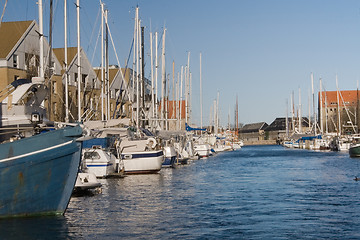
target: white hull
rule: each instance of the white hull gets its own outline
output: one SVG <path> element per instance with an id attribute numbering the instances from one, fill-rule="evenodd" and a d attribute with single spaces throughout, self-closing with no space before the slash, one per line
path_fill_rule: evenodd
<path id="1" fill-rule="evenodd" d="M 208 157 L 210 155 L 211 149 L 209 145 L 207 144 L 195 144 L 194 149 L 198 156 L 202 158 L 203 157 Z"/>
<path id="2" fill-rule="evenodd" d="M 75 190 L 79 191 L 83 191 L 87 190 L 94 189 L 101 187 L 101 184 L 97 179 L 94 173 L 78 173 L 78 174 L 75 185 Z"/>
<path id="3" fill-rule="evenodd" d="M 162 164 L 164 160 L 163 150 L 158 150 L 156 151 L 144 151 L 134 152 L 122 153 L 121 155 L 124 166 L 125 173 L 155 173 L 161 170 Z"/>
<path id="4" fill-rule="evenodd" d="M 111 174 L 115 173 L 115 166 L 116 160 L 115 156 L 109 153 L 106 153 L 104 150 L 100 149 L 84 149 L 83 152 L 83 161 L 86 167 L 85 172 L 91 173 L 95 174 L 96 177 L 101 178 L 105 178 Z"/>

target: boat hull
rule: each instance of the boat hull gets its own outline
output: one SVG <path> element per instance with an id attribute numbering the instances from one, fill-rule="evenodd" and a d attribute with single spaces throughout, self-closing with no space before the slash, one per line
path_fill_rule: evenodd
<path id="1" fill-rule="evenodd" d="M 85 173 L 86 172 L 95 174 L 96 177 L 101 178 L 105 178 L 115 172 L 115 160 L 116 162 L 115 156 L 100 149 L 83 149 L 83 157 L 82 161 L 85 163 L 86 167 Z"/>
<path id="2" fill-rule="evenodd" d="M 204 158 L 209 157 L 211 149 L 209 145 L 207 144 L 198 144 L 194 146 L 195 150 L 195 152 L 200 158 Z"/>
<path id="3" fill-rule="evenodd" d="M 170 157 L 165 157 L 164 159 L 164 163 L 163 161 L 162 167 L 167 168 L 173 167 L 175 165 L 176 161 L 176 156 L 172 156 Z"/>
<path id="4" fill-rule="evenodd" d="M 360 157 L 360 144 L 355 144 L 357 145 L 351 145 L 349 149 L 349 153 L 350 157 Z"/>
<path id="5" fill-rule="evenodd" d="M 0 184 L 0 217 L 8 217 L 63 214 L 67 208 L 74 186 L 80 161 L 81 153 L 81 144 L 72 139 L 78 132 L 71 130 L 64 134 L 65 130 L 61 129 L 27 138 L 10 143 L 0 144 L 0 182 L 5 184 Z"/>
<path id="6" fill-rule="evenodd" d="M 174 167 L 174 166 L 176 162 L 177 154 L 174 147 L 173 147 L 168 146 L 164 147 L 164 162 L 162 163 L 162 167 L 166 168 L 169 167 Z"/>
<path id="7" fill-rule="evenodd" d="M 125 173 L 128 174 L 151 173 L 157 173 L 161 169 L 163 161 L 164 161 L 164 155 L 162 150 L 157 150 L 159 151 L 144 151 L 124 153 L 121 154 L 121 158 L 123 162 L 124 166 Z"/>

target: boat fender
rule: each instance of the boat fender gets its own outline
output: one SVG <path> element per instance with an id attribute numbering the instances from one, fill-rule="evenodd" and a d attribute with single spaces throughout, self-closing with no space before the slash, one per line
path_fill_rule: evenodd
<path id="1" fill-rule="evenodd" d="M 157 143 L 156 139 L 154 138 L 148 138 L 147 141 L 147 145 L 151 147 L 153 149 L 156 147 Z"/>

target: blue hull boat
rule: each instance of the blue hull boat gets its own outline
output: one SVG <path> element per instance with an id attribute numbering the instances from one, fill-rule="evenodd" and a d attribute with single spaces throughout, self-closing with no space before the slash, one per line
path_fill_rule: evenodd
<path id="1" fill-rule="evenodd" d="M 75 127 L 67 127 L 43 133 L 11 142 L 0 144 L 0 217 L 9 217 L 63 214 L 67 208 L 74 186 L 76 179 L 81 156 L 81 143 L 76 141 L 82 134 L 82 129 L 79 125 Z"/>

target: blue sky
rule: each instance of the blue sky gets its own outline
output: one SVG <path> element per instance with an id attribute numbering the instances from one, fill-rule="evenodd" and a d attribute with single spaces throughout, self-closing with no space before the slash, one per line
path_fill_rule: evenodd
<path id="1" fill-rule="evenodd" d="M 220 100 L 221 124 L 227 124 L 229 109 L 232 123 L 234 118 L 234 108 L 237 94 L 239 99 L 239 120 L 243 123 L 248 123 L 265 121 L 269 124 L 277 117 L 284 117 L 286 113 L 286 101 L 290 102 L 290 92 L 295 91 L 295 104 L 298 103 L 298 89 L 301 88 L 302 112 L 308 114 L 308 97 L 311 86 L 310 73 L 314 72 L 315 92 L 319 90 L 319 77 L 323 79 L 326 90 L 336 90 L 335 75 L 338 74 L 340 90 L 356 89 L 360 74 L 360 2 L 353 0 L 342 1 L 326 0 L 232 0 L 221 1 L 207 0 L 140 1 L 104 0 L 109 12 L 110 27 L 122 67 L 129 53 L 133 32 L 134 11 L 137 4 L 140 9 L 140 17 L 146 29 L 146 76 L 150 76 L 149 39 L 149 30 L 161 32 L 165 24 L 167 30 L 166 45 L 167 73 L 172 73 L 172 61 L 175 61 L 175 72 L 179 71 L 181 66 L 187 64 L 187 51 L 191 53 L 190 67 L 193 76 L 192 123 L 200 124 L 199 89 L 199 53 L 202 52 L 203 104 L 203 121 L 205 126 L 209 122 L 210 108 L 219 90 Z M 91 61 L 94 54 L 93 65 L 98 66 L 100 59 L 100 46 L 95 47 L 100 21 L 98 17 L 99 9 L 99 0 L 81 0 L 81 43 Z M 38 15 L 36 1 L 24 0 L 11 0 L 8 4 L 3 21 L 9 21 L 38 19 Z M 54 28 L 54 47 L 63 47 L 63 1 L 54 0 L 55 11 Z M 74 1 L 68 1 L 70 32 L 70 45 L 76 46 L 76 12 Z M 45 14 L 48 14 L 49 0 L 44 0 Z M 1 8 L 6 0 L 0 0 Z M 113 54 L 111 63 L 116 64 Z"/>

